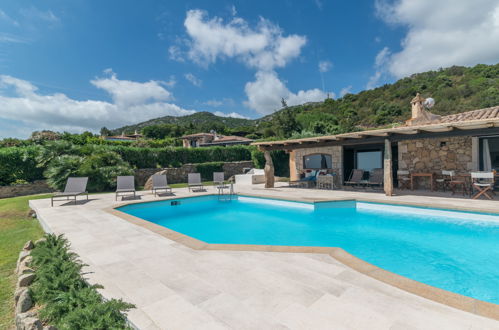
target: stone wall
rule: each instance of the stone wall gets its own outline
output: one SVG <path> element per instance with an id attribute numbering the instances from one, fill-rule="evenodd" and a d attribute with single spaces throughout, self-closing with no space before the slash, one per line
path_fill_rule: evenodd
<path id="1" fill-rule="evenodd" d="M 307 155 L 314 154 L 330 154 L 332 157 L 332 169 L 328 172 L 335 173 L 338 177 L 341 185 L 343 179 L 343 150 L 342 146 L 329 146 L 327 147 L 303 148 L 294 150 L 290 154 L 290 167 L 293 166 L 296 168 L 296 175 L 300 175 L 303 171 L 303 157 Z M 294 172 L 290 168 L 290 172 L 293 173 Z"/>
<path id="2" fill-rule="evenodd" d="M 432 172 L 437 173 L 443 170 L 454 170 L 458 173 L 469 173 L 473 168 L 472 156 L 473 152 L 472 147 L 472 137 L 466 136 L 464 137 L 432 138 L 412 140 L 398 142 L 398 165 L 400 170 L 407 170 L 411 172 Z"/>
<path id="3" fill-rule="evenodd" d="M 158 172 L 164 170 L 166 171 L 168 183 L 183 183 L 187 182 L 188 173 L 196 172 L 196 164 L 185 164 L 178 168 L 159 168 L 139 169 L 135 171 L 136 181 L 138 185 L 143 186 L 149 178 L 149 177 Z M 234 175 L 238 174 L 242 174 L 244 168 L 253 168 L 254 166 L 252 161 L 241 161 L 237 162 L 226 162 L 223 166 L 223 170 L 225 174 L 225 178 L 227 179 Z"/>
<path id="4" fill-rule="evenodd" d="M 45 180 L 39 180 L 32 183 L 15 185 L 4 186 L 0 186 L 0 198 L 4 198 L 30 195 L 34 194 L 49 193 L 55 190 L 48 186 Z"/>

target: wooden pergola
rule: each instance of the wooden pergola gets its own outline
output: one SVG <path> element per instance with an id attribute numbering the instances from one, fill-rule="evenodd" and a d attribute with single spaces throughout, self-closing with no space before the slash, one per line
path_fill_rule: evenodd
<path id="1" fill-rule="evenodd" d="M 384 144 L 384 188 L 386 195 L 391 196 L 393 193 L 392 160 L 391 144 L 398 141 L 427 138 L 436 138 L 460 136 L 472 136 L 494 134 L 499 134 L 499 118 L 495 119 L 459 121 L 455 122 L 433 124 L 410 126 L 403 126 L 391 128 L 370 130 L 318 137 L 251 143 L 263 151 L 266 159 L 265 172 L 266 182 L 264 187 L 269 188 L 274 187 L 274 168 L 270 154 L 271 150 L 292 150 L 306 148 L 332 146 L 343 146 L 375 143 L 380 144 Z"/>

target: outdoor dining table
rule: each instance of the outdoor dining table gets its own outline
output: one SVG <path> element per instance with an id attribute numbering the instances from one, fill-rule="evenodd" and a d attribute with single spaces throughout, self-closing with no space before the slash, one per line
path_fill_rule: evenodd
<path id="1" fill-rule="evenodd" d="M 414 190 L 414 179 L 417 177 L 428 177 L 430 180 L 430 190 L 433 191 L 434 189 L 434 173 L 422 172 L 419 172 L 415 173 L 411 173 L 410 178 L 411 190 Z"/>

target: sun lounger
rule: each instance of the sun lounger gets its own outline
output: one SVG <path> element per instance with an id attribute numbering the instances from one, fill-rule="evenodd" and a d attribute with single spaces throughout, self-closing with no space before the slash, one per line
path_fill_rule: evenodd
<path id="1" fill-rule="evenodd" d="M 124 197 L 124 196 L 133 194 L 134 199 L 136 196 L 135 184 L 135 180 L 134 176 L 118 176 L 117 179 L 117 187 L 115 195 L 115 200 L 117 200 L 118 196 Z"/>
<path id="2" fill-rule="evenodd" d="M 369 179 L 366 183 L 366 185 L 372 187 L 372 188 L 377 187 L 382 187 L 384 183 L 384 172 L 382 168 L 375 168 L 377 169 L 373 169 L 370 175 Z"/>
<path id="3" fill-rule="evenodd" d="M 221 188 L 225 188 L 229 187 L 225 184 L 225 181 L 224 172 L 214 172 L 213 175 L 213 181 L 214 185 L 217 189 Z"/>
<path id="4" fill-rule="evenodd" d="M 172 189 L 171 188 L 167 183 L 167 176 L 163 174 L 156 174 L 152 176 L 152 191 L 155 196 L 159 195 L 158 194 L 158 190 L 164 190 L 168 193 L 172 193 Z"/>
<path id="5" fill-rule="evenodd" d="M 68 201 L 70 197 L 74 197 L 74 203 L 76 206 L 76 199 L 78 195 L 86 195 L 88 201 L 88 193 L 86 190 L 87 183 L 88 181 L 88 177 L 69 177 L 66 183 L 65 188 L 63 192 L 55 193 L 51 198 L 51 206 L 53 206 L 53 202 L 55 198 L 64 197 Z"/>
<path id="6" fill-rule="evenodd" d="M 353 169 L 350 176 L 349 180 L 345 182 L 344 183 L 345 186 L 349 185 L 353 187 L 358 186 L 362 185 L 360 184 L 365 184 L 366 182 L 363 178 L 364 174 L 364 170 L 360 169 Z"/>
<path id="7" fill-rule="evenodd" d="M 203 186 L 204 187 L 201 181 L 201 177 L 200 173 L 189 173 L 188 176 L 188 187 L 189 191 L 198 191 L 203 190 Z"/>

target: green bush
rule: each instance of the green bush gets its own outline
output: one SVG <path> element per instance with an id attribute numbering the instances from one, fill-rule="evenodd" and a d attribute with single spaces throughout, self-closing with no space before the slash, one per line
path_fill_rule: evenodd
<path id="1" fill-rule="evenodd" d="M 69 243 L 64 237 L 47 234 L 44 241 L 37 244 L 31 254 L 33 259 L 31 264 L 35 271 L 36 277 L 30 288 L 31 294 L 37 305 L 41 306 L 40 316 L 43 321 L 60 329 L 130 329 L 126 321 L 125 313 L 136 306 L 120 300 L 112 299 L 107 301 L 96 291 L 103 286 L 95 285 L 89 285 L 82 276 L 82 269 L 85 265 L 78 259 L 78 255 L 70 251 Z"/>
<path id="2" fill-rule="evenodd" d="M 222 162 L 206 162 L 208 163 L 204 163 L 196 164 L 196 171 L 200 173 L 201 175 L 202 180 L 208 181 L 212 181 L 213 179 L 213 173 L 216 172 L 223 172 L 223 167 L 224 163 Z"/>
<path id="3" fill-rule="evenodd" d="M 86 156 L 77 172 L 79 176 L 89 177 L 88 188 L 89 191 L 104 191 L 114 189 L 116 186 L 116 177 L 122 175 L 133 175 L 134 171 L 127 162 L 126 162 L 115 152 L 106 151 Z"/>
<path id="4" fill-rule="evenodd" d="M 87 189 L 90 191 L 104 191 L 113 189 L 116 185 L 116 177 L 120 175 L 133 175 L 133 171 L 129 164 L 123 160 L 117 153 L 109 151 L 98 151 L 85 157 L 70 155 L 59 156 L 50 162 L 45 173 L 48 184 L 53 188 L 61 190 L 63 189 L 68 177 L 73 176 L 81 176 L 89 178 Z"/>
<path id="5" fill-rule="evenodd" d="M 36 146 L 31 146 L 27 147 L 16 147 L 0 148 L 0 185 L 8 185 L 15 182 L 18 180 L 24 180 L 29 182 L 40 179 L 43 179 L 43 169 L 37 167 L 36 156 L 39 150 Z"/>
<path id="6" fill-rule="evenodd" d="M 59 190 L 63 189 L 67 180 L 71 176 L 79 176 L 78 171 L 81 166 L 83 162 L 83 157 L 71 155 L 62 155 L 57 157 L 51 161 L 44 173 L 44 174 L 47 179 L 47 183 L 53 188 Z"/>

